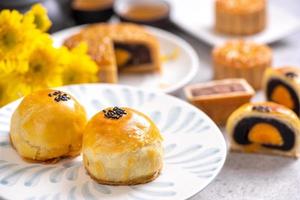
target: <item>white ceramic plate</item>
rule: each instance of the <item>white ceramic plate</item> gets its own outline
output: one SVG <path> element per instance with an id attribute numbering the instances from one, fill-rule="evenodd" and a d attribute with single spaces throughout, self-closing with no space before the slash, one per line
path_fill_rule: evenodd
<path id="1" fill-rule="evenodd" d="M 38 164 L 28 163 L 22 160 L 11 146 L 9 140 L 9 133 L 10 117 L 20 101 L 19 100 L 0 109 L 0 196 L 9 199 L 32 199 L 79 200 L 83 199 L 88 200 L 100 199 L 111 200 L 181 200 L 189 198 L 207 186 L 216 176 L 223 166 L 227 153 L 225 141 L 222 134 L 214 123 L 201 111 L 187 103 L 176 98 L 163 94 L 126 86 L 101 84 L 91 84 L 89 85 L 78 85 L 63 87 L 61 89 L 75 96 L 85 107 L 90 117 L 103 108 L 110 106 L 128 106 L 144 112 L 154 120 L 163 134 L 165 154 L 164 161 L 164 167 L 160 176 L 152 182 L 146 184 L 134 186 L 107 186 L 98 184 L 87 175 L 82 165 L 81 156 L 74 159 L 63 160 L 56 164 Z"/>
<path id="2" fill-rule="evenodd" d="M 186 42 L 182 39 L 173 34 L 157 28 L 147 27 L 147 28 L 153 35 L 157 37 L 160 43 L 161 51 L 161 55 L 169 55 L 177 49 L 180 55 L 174 60 L 163 62 L 163 66 L 162 74 L 121 74 L 119 77 L 119 83 L 122 84 L 142 87 L 143 88 L 156 89 L 163 92 L 168 93 L 173 93 L 180 89 L 184 86 L 191 81 L 196 74 L 199 67 L 200 66 L 197 54 L 191 46 Z M 83 26 L 71 28 L 53 34 L 54 44 L 56 46 L 61 46 L 64 40 L 68 37 L 80 31 Z"/>
<path id="3" fill-rule="evenodd" d="M 214 0 L 168 0 L 172 7 L 172 11 L 171 16 L 172 20 L 176 23 L 181 27 L 192 34 L 196 37 L 210 45 L 217 45 L 223 43 L 229 39 L 235 38 L 231 36 L 227 36 L 220 34 L 216 33 L 213 29 L 214 23 Z M 268 25 L 265 30 L 260 33 L 251 36 L 243 37 L 246 39 L 252 40 L 261 43 L 271 43 L 281 39 L 285 37 L 293 32 L 300 27 L 300 23 L 298 19 L 294 17 L 277 7 L 271 6 L 269 1 L 268 18 Z"/>

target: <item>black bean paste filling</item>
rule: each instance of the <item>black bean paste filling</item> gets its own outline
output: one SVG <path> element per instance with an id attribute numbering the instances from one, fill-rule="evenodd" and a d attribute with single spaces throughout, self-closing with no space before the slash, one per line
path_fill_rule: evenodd
<path id="1" fill-rule="evenodd" d="M 130 53 L 131 56 L 129 60 L 121 66 L 118 67 L 125 67 L 139 65 L 148 64 L 152 63 L 152 60 L 150 51 L 148 47 L 142 44 L 128 44 L 120 43 L 116 42 L 118 43 L 114 43 L 114 48 L 124 50 Z"/>
<path id="2" fill-rule="evenodd" d="M 236 126 L 234 130 L 233 139 L 239 144 L 243 145 L 247 145 L 251 144 L 251 143 L 248 136 L 250 131 L 256 124 L 261 123 L 266 123 L 271 125 L 276 128 L 279 131 L 283 141 L 283 145 L 279 146 L 266 144 L 261 145 L 268 148 L 275 149 L 284 151 L 288 151 L 290 150 L 294 147 L 295 141 L 295 136 L 293 131 L 285 124 L 277 120 L 268 118 L 252 117 L 248 117 L 250 118 L 245 118 L 240 121 Z"/>
<path id="3" fill-rule="evenodd" d="M 299 117 L 300 115 L 300 110 L 299 99 L 295 91 L 288 85 L 280 80 L 276 79 L 272 79 L 268 82 L 267 87 L 267 98 L 268 100 L 272 100 L 271 97 L 273 92 L 276 87 L 281 86 L 282 86 L 287 89 L 287 90 L 290 94 L 293 100 L 294 106 L 293 112 L 294 111 Z"/>

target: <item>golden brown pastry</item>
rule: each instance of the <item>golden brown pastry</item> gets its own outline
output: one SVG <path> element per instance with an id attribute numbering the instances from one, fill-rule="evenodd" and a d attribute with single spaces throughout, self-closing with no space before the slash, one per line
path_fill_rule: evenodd
<path id="1" fill-rule="evenodd" d="M 229 137 L 231 148 L 233 150 L 252 153 L 263 153 L 287 156 L 298 157 L 300 152 L 300 121 L 293 111 L 281 105 L 270 102 L 264 102 L 260 103 L 249 103 L 242 106 L 233 113 L 228 120 L 226 129 Z"/>
<path id="2" fill-rule="evenodd" d="M 90 176 L 100 183 L 112 185 L 130 185 L 144 183 L 151 181 L 159 175 L 163 165 L 163 157 L 162 138 L 158 129 L 154 123 L 146 116 L 139 112 L 129 108 L 121 108 L 116 107 L 112 108 L 108 108 L 98 113 L 89 121 L 84 133 L 83 142 L 83 155 L 84 165 Z"/>
<path id="3" fill-rule="evenodd" d="M 70 37 L 63 44 L 69 48 L 73 48 L 82 42 L 87 42 L 89 49 L 89 53 L 99 66 L 100 72 L 100 78 L 102 82 L 108 82 L 113 83 L 117 82 L 117 72 L 156 72 L 160 71 L 159 46 L 157 39 L 153 36 L 144 28 L 138 25 L 127 23 L 110 24 L 104 23 L 92 25 L 85 28 L 79 33 Z"/>
<path id="4" fill-rule="evenodd" d="M 52 159 L 56 159 L 69 156 L 75 156 L 80 153 L 82 144 L 82 134 L 87 122 L 86 114 L 84 109 L 73 97 L 66 93 L 56 90 L 45 89 L 41 91 L 35 92 L 25 97 L 13 114 L 11 119 L 10 136 L 12 145 L 14 146 L 20 156 L 27 159 L 37 161 L 46 161 Z"/>
<path id="5" fill-rule="evenodd" d="M 214 69 L 214 75 L 215 79 L 234 78 L 243 78 L 247 80 L 251 84 L 254 89 L 260 89 L 262 84 L 262 80 L 265 69 L 271 67 L 272 59 L 272 53 L 271 49 L 267 46 L 262 44 L 258 44 L 253 42 L 240 40 L 234 40 L 228 42 L 221 46 L 214 48 L 212 53 Z"/>
<path id="6" fill-rule="evenodd" d="M 188 100 L 194 105 L 199 108 L 212 118 L 214 122 L 220 125 L 224 125 L 226 123 L 227 119 L 232 112 L 242 105 L 249 102 L 252 97 L 255 93 L 252 87 L 243 79 L 225 79 L 223 80 L 213 81 L 205 83 L 201 83 L 188 86 L 185 89 L 185 94 Z"/>
<path id="7" fill-rule="evenodd" d="M 266 96 L 268 100 L 281 104 L 291 109 L 300 117 L 300 69 L 296 67 L 282 67 L 275 69 L 269 68 L 271 69 L 266 70 L 264 78 L 264 91 Z"/>
<path id="8" fill-rule="evenodd" d="M 252 34 L 257 33 L 265 29 L 267 20 L 266 14 L 266 10 L 267 4 L 266 0 L 215 0 L 215 28 L 217 32 L 226 34 L 235 35 L 248 35 Z"/>

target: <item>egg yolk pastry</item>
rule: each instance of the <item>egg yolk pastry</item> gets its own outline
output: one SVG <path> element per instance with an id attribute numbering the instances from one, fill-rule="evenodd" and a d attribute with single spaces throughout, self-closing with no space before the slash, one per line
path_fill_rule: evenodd
<path id="1" fill-rule="evenodd" d="M 275 154 L 285 156 L 298 157 L 300 150 L 299 142 L 300 126 L 300 121 L 293 111 L 281 105 L 270 102 L 264 102 L 262 103 L 249 103 L 244 105 L 235 111 L 228 119 L 226 128 L 230 141 L 231 149 L 244 152 Z"/>
<path id="2" fill-rule="evenodd" d="M 266 26 L 267 17 L 266 16 L 267 4 L 266 0 L 215 0 L 215 28 L 217 32 L 232 35 L 248 35 L 252 34 L 257 33 L 263 30 Z"/>
<path id="3" fill-rule="evenodd" d="M 162 137 L 157 127 L 148 117 L 141 113 L 130 108 L 121 108 L 116 107 L 112 108 L 108 108 L 98 113 L 89 121 L 84 133 L 83 142 L 83 155 L 84 165 L 90 176 L 98 182 L 103 184 L 116 185 L 131 185 L 145 183 L 154 180 L 159 174 L 163 165 L 163 158 Z"/>
<path id="4" fill-rule="evenodd" d="M 80 43 L 85 41 L 88 45 L 88 51 L 91 56 L 96 62 L 98 64 L 100 73 L 99 75 L 102 82 L 106 82 L 113 83 L 117 82 L 118 72 L 160 72 L 160 61 L 159 44 L 157 39 L 147 31 L 144 27 L 129 23 L 123 23 L 113 24 L 102 23 L 88 26 L 77 34 L 72 36 L 65 41 L 64 45 L 71 49 L 75 47 Z"/>
<path id="5" fill-rule="evenodd" d="M 300 117 L 300 70 L 295 67 L 283 67 L 276 69 L 270 69 L 266 70 L 264 78 L 264 91 L 268 101 L 272 101 L 285 106 L 291 109 Z"/>
<path id="6" fill-rule="evenodd" d="M 261 44 L 255 43 L 250 41 L 238 40 L 233 40 L 227 42 L 224 44 L 213 49 L 212 55 L 214 70 L 214 79 L 235 78 L 243 78 L 247 80 L 254 89 L 261 89 L 262 84 L 262 80 L 264 72 L 267 68 L 271 67 L 272 59 L 272 50 L 268 46 Z"/>
<path id="7" fill-rule="evenodd" d="M 47 89 L 32 93 L 24 98 L 13 114 L 11 119 L 10 136 L 11 142 L 19 155 L 26 159 L 37 161 L 57 160 L 62 157 L 75 156 L 80 154 L 82 143 L 82 135 L 87 122 L 86 114 L 84 108 L 70 95 L 61 91 Z"/>

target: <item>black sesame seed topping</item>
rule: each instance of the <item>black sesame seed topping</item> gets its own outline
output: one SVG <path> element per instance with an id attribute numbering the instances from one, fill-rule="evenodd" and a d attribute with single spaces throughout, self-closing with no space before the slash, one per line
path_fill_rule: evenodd
<path id="1" fill-rule="evenodd" d="M 259 105 L 257 106 L 253 106 L 252 110 L 255 111 L 266 113 L 272 112 L 271 111 L 271 109 L 270 108 L 266 106 Z"/>
<path id="2" fill-rule="evenodd" d="M 109 119 L 120 119 L 122 116 L 127 114 L 126 111 L 118 107 L 114 107 L 113 109 L 103 110 L 104 116 Z"/>
<path id="3" fill-rule="evenodd" d="M 60 91 L 55 91 L 53 92 L 48 94 L 49 97 L 54 97 L 54 100 L 57 102 L 63 101 L 67 101 L 71 99 L 71 97 L 67 94 Z"/>
<path id="4" fill-rule="evenodd" d="M 298 77 L 298 74 L 297 74 L 293 72 L 288 72 L 284 75 L 289 78 L 294 78 Z"/>

